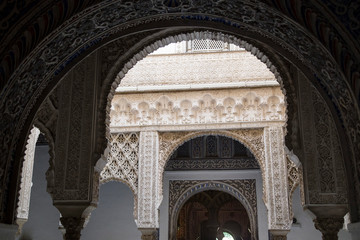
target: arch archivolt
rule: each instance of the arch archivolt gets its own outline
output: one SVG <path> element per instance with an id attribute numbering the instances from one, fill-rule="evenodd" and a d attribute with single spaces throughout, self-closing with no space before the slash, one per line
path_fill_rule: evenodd
<path id="1" fill-rule="evenodd" d="M 36 102 L 44 96 L 51 87 L 51 82 L 59 82 L 53 79 L 62 74 L 73 64 L 88 53 L 82 54 L 95 45 L 106 42 L 108 37 L 113 39 L 117 35 L 125 34 L 124 32 L 148 23 L 156 22 L 160 25 L 168 26 L 177 21 L 187 21 L 194 24 L 213 26 L 217 28 L 233 28 L 249 34 L 268 38 L 271 43 L 278 44 L 281 53 L 289 55 L 288 59 L 301 62 L 311 68 L 311 75 L 319 77 L 313 81 L 318 81 L 333 102 L 335 110 L 348 133 L 349 149 L 354 149 L 353 156 L 359 155 L 360 147 L 357 140 L 360 134 L 359 121 L 359 113 L 357 109 L 356 101 L 338 67 L 328 51 L 304 29 L 285 17 L 280 13 L 263 4 L 259 6 L 247 1 L 240 3 L 214 2 L 210 5 L 199 5 L 176 6 L 170 9 L 175 14 L 163 15 L 168 11 L 168 7 L 146 1 L 141 1 L 137 3 L 128 3 L 116 2 L 101 4 L 95 8 L 83 13 L 66 23 L 34 50 L 29 58 L 24 60 L 9 80 L 9 86 L 15 87 L 5 87 L 6 91 L 3 95 L 3 100 L 0 105 L 0 112 L 5 113 L 5 117 L 0 120 L 3 127 L 0 138 L 5 140 L 1 146 L 3 169 L 8 164 L 12 164 L 15 159 L 15 152 L 24 146 L 19 146 L 19 138 L 31 127 L 24 122 L 30 122 L 29 118 L 36 107 Z M 351 165 L 355 169 L 350 173 L 356 180 L 359 173 L 357 160 L 354 156 Z M 2 211 L 7 205 L 8 189 L 1 194 Z M 10 172 L 6 173 L 1 180 L 8 186 Z M 134 9 L 142 9 L 142 19 L 138 20 L 139 14 Z M 356 196 L 354 200 L 358 201 L 359 189 L 357 188 Z M 275 19 L 282 24 L 273 24 L 272 19 Z M 93 23 L 93 27 L 83 28 L 89 23 Z M 103 85 L 110 86 L 113 79 Z M 107 98 L 107 93 L 103 97 L 104 102 Z M 113 13 L 116 8 L 121 12 Z M 99 110 L 105 107 L 98 107 Z"/>
<path id="2" fill-rule="evenodd" d="M 159 223 L 157 210 L 162 200 L 163 194 L 163 174 L 166 163 L 173 152 L 182 144 L 190 139 L 205 135 L 220 135 L 232 138 L 241 142 L 251 151 L 259 162 L 261 169 L 263 184 L 263 199 L 268 209 L 268 217 L 269 229 L 289 230 L 291 222 L 291 211 L 289 203 L 289 191 L 293 190 L 289 188 L 287 166 L 284 147 L 284 135 L 283 126 L 281 125 L 276 127 L 272 126 L 264 128 L 220 130 L 205 130 L 186 132 L 187 131 L 169 132 L 147 131 L 141 131 L 138 135 L 139 137 L 137 141 L 139 148 L 137 156 L 134 155 L 132 170 L 125 163 L 125 167 L 118 163 L 127 161 L 125 154 L 120 154 L 123 159 L 115 159 L 111 152 L 118 153 L 114 148 L 119 146 L 118 139 L 123 133 L 112 133 L 117 140 L 112 142 L 112 149 L 109 155 L 107 164 L 100 175 L 102 179 L 123 181 L 133 189 L 138 189 L 133 191 L 135 199 L 134 214 L 138 228 L 157 228 Z M 130 179 L 127 174 L 130 172 L 136 172 Z M 110 175 L 117 172 L 128 173 L 120 175 Z M 137 133 L 125 133 L 129 135 Z"/>
<path id="3" fill-rule="evenodd" d="M 162 184 L 162 177 L 166 163 L 169 159 L 172 153 L 180 146 L 187 141 L 200 136 L 209 135 L 220 135 L 232 138 L 242 143 L 252 152 L 259 163 L 261 169 L 262 175 L 265 171 L 264 139 L 264 128 L 258 128 L 256 129 L 247 129 L 225 130 L 202 131 L 186 132 L 159 132 L 159 169 L 160 167 L 159 176 L 159 183 Z M 263 189 L 263 190 L 265 194 L 265 189 Z M 160 188 L 161 192 L 162 188 Z M 160 193 L 162 196 L 162 192 Z M 263 180 L 264 182 L 264 175 Z"/>

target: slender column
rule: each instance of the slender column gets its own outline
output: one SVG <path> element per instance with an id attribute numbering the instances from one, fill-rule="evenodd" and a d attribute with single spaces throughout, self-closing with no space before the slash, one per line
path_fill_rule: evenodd
<path id="1" fill-rule="evenodd" d="M 282 126 L 277 127 L 264 128 L 265 154 L 265 200 L 268 211 L 268 220 L 269 230 L 273 239 L 286 239 L 286 235 L 291 228 L 291 221 L 289 207 L 287 170 L 286 161 L 284 139 L 284 135 Z"/>
<path id="2" fill-rule="evenodd" d="M 159 226 L 157 199 L 157 195 L 159 186 L 158 179 L 159 140 L 158 132 L 154 131 L 149 131 L 140 133 L 139 152 L 139 167 L 138 208 L 137 226 L 143 233 L 143 239 L 153 239 L 151 234 L 153 233 L 148 233 L 156 230 Z M 145 230 L 147 229 L 152 229 L 151 231 Z"/>
<path id="3" fill-rule="evenodd" d="M 287 239 L 287 235 L 289 231 L 289 230 L 284 231 L 278 230 L 274 230 L 270 231 L 270 240 L 285 240 Z"/>
<path id="4" fill-rule="evenodd" d="M 315 218 L 314 221 L 315 228 L 319 230 L 322 234 L 322 239 L 325 240 L 337 240 L 338 238 L 338 233 L 340 229 L 342 229 L 344 221 L 344 218 Z"/>
<path id="5" fill-rule="evenodd" d="M 82 230 L 84 225 L 85 219 L 80 217 L 61 217 L 60 220 L 65 230 L 64 240 L 75 240 L 80 239 L 81 234 L 81 230 Z"/>

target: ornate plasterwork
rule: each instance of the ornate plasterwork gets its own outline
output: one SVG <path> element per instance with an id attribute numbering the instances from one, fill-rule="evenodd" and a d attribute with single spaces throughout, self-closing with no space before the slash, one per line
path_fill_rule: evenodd
<path id="1" fill-rule="evenodd" d="M 300 186 L 301 196 L 301 201 L 303 206 L 305 203 L 304 199 L 303 186 L 303 177 L 302 166 L 299 160 L 295 154 L 291 151 L 289 151 L 286 146 L 285 148 L 287 165 L 287 171 L 288 177 L 287 175 L 288 183 L 288 187 L 289 207 L 289 211 L 292 217 L 293 213 L 292 208 L 292 200 L 293 194 L 295 190 L 298 186 Z"/>
<path id="2" fill-rule="evenodd" d="M 159 170 L 159 164 L 158 160 L 159 154 L 159 139 L 158 132 L 154 131 L 150 131 L 148 132 L 140 132 L 140 137 L 139 164 L 139 178 L 138 201 L 138 215 L 136 221 L 138 228 L 159 228 L 159 223 L 158 208 L 160 204 L 162 197 L 159 193 L 159 188 L 162 187 L 158 181 Z"/>
<path id="3" fill-rule="evenodd" d="M 159 167 L 160 169 L 158 177 L 159 179 L 159 183 L 162 184 L 162 175 L 165 166 L 172 153 L 181 145 L 185 142 L 196 137 L 206 135 L 220 135 L 232 138 L 242 143 L 252 152 L 259 164 L 263 175 L 265 171 L 265 161 L 264 148 L 263 133 L 263 129 L 239 129 L 235 130 L 210 131 L 182 132 L 159 132 Z M 162 197 L 162 192 L 158 194 Z M 162 191 L 162 186 L 161 186 L 160 190 Z M 262 190 L 265 192 L 265 189 Z"/>
<path id="4" fill-rule="evenodd" d="M 135 195 L 137 196 L 138 184 L 138 172 L 139 150 L 139 133 L 119 133 L 117 134 L 110 134 L 111 138 L 109 139 L 110 149 L 108 156 L 106 165 L 103 169 L 100 174 L 100 183 L 102 184 L 109 181 L 119 181 L 123 182 L 128 185 Z"/>
<path id="5" fill-rule="evenodd" d="M 17 211 L 17 223 L 19 226 L 19 232 L 21 231 L 22 225 L 26 222 L 28 218 L 30 201 L 32 182 L 33 169 L 35 150 L 36 144 L 40 131 L 38 128 L 34 127 L 31 131 L 27 142 L 22 171 L 21 177 L 21 181 L 19 195 L 19 199 Z"/>
<path id="6" fill-rule="evenodd" d="M 92 130 L 97 125 L 96 108 L 97 89 L 96 84 L 97 80 L 95 72 L 97 55 L 93 54 L 89 56 L 66 76 L 58 87 L 58 99 L 59 103 L 55 145 L 55 153 L 56 155 L 54 169 L 54 186 L 52 194 L 55 205 L 56 201 L 69 200 L 75 200 L 92 201 L 93 192 L 98 190 L 88 186 L 94 181 L 92 174 L 95 163 L 99 158 L 96 154 L 96 150 L 95 139 L 96 135 Z"/>
<path id="7" fill-rule="evenodd" d="M 192 89 L 200 85 L 207 88 L 214 88 L 243 83 L 248 86 L 252 84 L 257 86 L 266 84 L 274 86 L 278 85 L 274 75 L 267 67 L 267 66 L 248 51 L 243 50 L 232 52 L 228 51 L 224 52 L 171 54 L 154 55 L 150 54 L 143 59 L 136 63 L 136 67 L 130 69 L 122 80 L 120 85 L 116 91 L 122 92 L 126 91 L 147 89 L 145 87 L 152 89 L 163 89 L 170 86 L 183 87 L 189 85 Z"/>
<path id="8" fill-rule="evenodd" d="M 285 125 L 286 118 L 284 98 L 279 87 L 259 88 L 231 89 L 199 91 L 175 92 L 143 93 L 140 95 L 137 93 L 116 95 L 112 102 L 112 109 L 110 115 L 111 122 L 110 125 L 111 132 L 120 132 L 124 131 L 152 129 L 160 130 L 179 130 L 179 128 L 190 129 L 208 129 L 210 124 L 215 128 L 237 128 L 247 126 L 263 127 L 271 123 Z"/>
<path id="9" fill-rule="evenodd" d="M 330 110 L 321 96 L 314 87 L 305 84 L 300 82 L 301 96 L 301 110 L 303 129 L 302 134 L 303 138 L 308 140 L 303 142 L 305 176 L 307 183 L 306 200 L 306 204 L 344 204 L 348 203 L 347 199 L 346 180 L 343 162 L 338 159 L 344 159 L 340 143 L 340 140 L 335 123 L 332 117 Z"/>
<path id="10" fill-rule="evenodd" d="M 338 239 L 338 234 L 339 230 L 343 228 L 344 223 L 344 219 L 343 217 L 335 218 L 322 218 L 318 217 L 312 221 L 314 221 L 315 228 L 319 230 L 322 234 L 323 239 L 330 239 L 328 240 L 334 239 Z"/>
<path id="11" fill-rule="evenodd" d="M 263 193 L 266 198 L 265 203 L 268 209 L 268 222 L 269 230 L 273 229 L 282 230 L 290 230 L 292 221 L 289 205 L 287 164 L 285 154 L 284 135 L 282 127 L 269 127 L 264 129 L 265 155 L 265 175 L 263 180 L 266 191 Z"/>
<path id="12" fill-rule="evenodd" d="M 216 190 L 223 191 L 230 194 L 242 203 L 246 210 L 250 221 L 252 236 L 252 240 L 258 239 L 257 232 L 257 208 L 256 187 L 256 183 L 254 179 L 244 179 L 240 180 L 221 180 L 215 181 L 193 180 L 171 180 L 169 183 L 169 218 L 170 220 L 169 225 L 170 229 L 169 234 L 171 240 L 175 236 L 176 228 L 176 224 L 179 212 L 184 203 L 192 196 L 200 192 L 208 190 Z"/>
<path id="13" fill-rule="evenodd" d="M 223 170 L 246 169 L 258 169 L 259 166 L 255 159 L 248 157 L 250 158 L 232 159 L 210 159 L 198 160 L 194 159 L 188 160 L 169 160 L 166 165 L 165 170 L 168 171 L 191 170 Z"/>
<path id="14" fill-rule="evenodd" d="M 221 170 L 260 169 L 259 165 L 256 159 L 246 147 L 239 142 L 223 136 L 200 136 L 202 137 L 195 138 L 188 141 L 182 145 L 175 151 L 167 162 L 165 167 L 165 171 L 194 170 Z"/>

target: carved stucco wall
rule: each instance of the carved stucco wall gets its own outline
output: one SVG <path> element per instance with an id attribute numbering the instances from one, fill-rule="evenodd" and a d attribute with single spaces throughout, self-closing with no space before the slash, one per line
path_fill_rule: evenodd
<path id="1" fill-rule="evenodd" d="M 286 120 L 286 111 L 284 98 L 279 87 L 259 87 L 257 88 L 248 88 L 194 91 L 176 92 L 160 92 L 142 93 L 139 97 L 139 93 L 119 94 L 114 97 L 112 104 L 112 109 L 110 114 L 111 120 L 110 127 L 112 132 L 156 130 L 161 131 L 186 130 L 194 129 L 195 130 L 212 128 L 221 129 L 253 127 L 262 127 L 270 125 L 284 125 Z"/>
<path id="2" fill-rule="evenodd" d="M 107 157 L 107 161 L 105 167 L 101 170 L 100 175 L 100 185 L 110 181 L 117 181 L 125 183 L 131 190 L 133 194 L 134 200 L 134 210 L 133 214 L 135 219 L 137 219 L 138 213 L 138 179 L 139 167 L 138 169 L 139 161 L 139 133 L 119 133 L 115 134 L 111 134 L 109 140 L 110 146 L 110 150 Z"/>
<path id="3" fill-rule="evenodd" d="M 284 137 L 282 127 L 274 127 L 276 128 L 254 129 L 242 129 L 223 131 L 210 131 L 188 132 L 169 132 L 159 133 L 160 143 L 159 161 L 160 173 L 164 172 L 164 166 L 174 150 L 186 141 L 193 138 L 204 135 L 221 135 L 229 137 L 239 141 L 245 145 L 254 155 L 258 161 L 262 171 L 263 189 L 263 199 L 268 209 L 269 213 L 268 217 L 269 229 L 278 229 L 284 230 L 290 228 L 291 220 L 290 211 L 288 201 L 288 176 L 284 148 Z M 162 174 L 159 174 L 159 183 L 162 184 Z M 162 186 L 160 189 L 159 195 L 162 196 Z"/>
<path id="4" fill-rule="evenodd" d="M 301 124 L 303 124 L 302 139 L 304 139 L 302 147 L 303 156 L 300 158 L 303 162 L 305 187 L 305 203 L 310 205 L 315 204 L 347 204 L 347 190 L 343 159 L 343 155 L 340 143 L 340 139 L 338 134 L 337 129 L 329 109 L 325 102 L 315 88 L 306 84 L 306 78 L 299 81 L 300 88 L 301 110 Z"/>
<path id="5" fill-rule="evenodd" d="M 276 86 L 278 84 L 274 75 L 263 62 L 259 61 L 252 53 L 245 50 L 237 51 L 217 51 L 208 52 L 205 50 L 194 53 L 174 54 L 149 55 L 136 63 L 136 67 L 129 70 L 116 91 L 121 92 L 133 90 L 140 91 L 146 87 L 158 90 L 173 86 L 178 87 L 186 87 L 183 85 L 190 85 L 192 89 L 197 89 L 198 85 L 206 84 L 206 88 L 233 86 L 237 86 L 243 83 L 243 86 L 249 86 L 251 83 L 259 85 L 264 85 L 266 84 Z M 175 47 L 184 43 L 188 44 L 189 41 L 174 43 Z"/>

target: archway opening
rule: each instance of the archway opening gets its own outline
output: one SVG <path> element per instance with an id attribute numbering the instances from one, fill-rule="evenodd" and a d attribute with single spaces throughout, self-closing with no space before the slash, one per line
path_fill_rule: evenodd
<path id="1" fill-rule="evenodd" d="M 219 160 L 217 170 L 240 169 L 242 163 L 248 169 L 264 169 L 264 156 L 256 148 L 257 137 L 261 144 L 264 128 L 271 127 L 284 128 L 287 119 L 285 97 L 278 81 L 280 77 L 276 70 L 266 58 L 257 51 L 251 52 L 252 46 L 246 45 L 247 49 L 238 46 L 246 44 L 234 39 L 229 42 L 216 39 L 216 34 L 202 33 L 213 37 L 208 39 L 189 35 L 189 40 L 171 44 L 150 54 L 142 60 L 131 61 L 125 70 L 118 74 L 116 81 L 121 82 L 115 92 L 111 102 L 109 131 L 111 140 L 125 134 L 137 134 L 138 152 L 118 158 L 111 158 L 114 145 L 122 146 L 126 148 L 127 144 L 117 139 L 110 144 L 110 158 L 117 162 L 118 167 L 126 171 L 108 171 L 108 178 L 125 182 L 133 187 L 136 199 L 134 215 L 139 228 L 157 228 L 159 224 L 157 211 L 163 199 L 163 175 L 165 167 L 174 150 L 190 139 L 206 135 L 204 139 L 207 151 L 196 158 L 201 162 L 206 159 L 211 162 Z M 244 150 L 234 167 L 229 160 L 231 153 Z M 256 229 L 256 210 L 251 218 L 253 229 Z M 245 140 L 240 148 L 231 138 Z M 106 169 L 112 169 L 114 164 L 108 162 Z M 217 151 L 220 146 L 227 148 L 222 150 L 220 156 Z M 156 192 L 157 196 L 146 196 L 152 192 Z M 246 163 L 242 160 L 246 158 L 251 159 Z M 204 165 L 203 169 L 209 170 L 209 166 Z M 135 61 L 136 65 L 128 71 L 129 66 L 133 66 Z M 144 206 L 144 201 L 152 204 Z M 281 137 L 285 136 L 281 129 Z M 231 145 L 225 145 L 226 140 Z M 132 160 L 126 160 L 130 155 Z M 262 61 L 268 62 L 267 66 Z M 192 170 L 197 170 L 193 165 Z"/>
<path id="2" fill-rule="evenodd" d="M 228 233 L 237 239 L 258 239 L 258 209 L 257 198 L 263 198 L 256 192 L 256 188 L 261 188 L 260 167 L 254 155 L 241 142 L 222 135 L 209 135 L 205 134 L 189 139 L 177 148 L 172 154 L 165 167 L 164 177 L 165 195 L 169 200 L 169 209 L 165 210 L 169 215 L 169 239 L 215 239 L 216 235 L 219 239 L 225 237 L 224 232 Z M 212 225 L 212 236 L 209 235 L 209 229 Z M 266 228 L 261 223 L 262 231 Z M 239 219 L 247 219 L 245 223 Z M 243 214 L 238 213 L 240 208 Z"/>
<path id="3" fill-rule="evenodd" d="M 195 239 L 202 240 L 206 239 L 229 240 L 251 240 L 250 220 L 245 207 L 236 198 L 229 194 L 221 191 L 213 190 L 208 190 L 196 194 L 187 200 L 178 213 L 176 240 Z"/>

